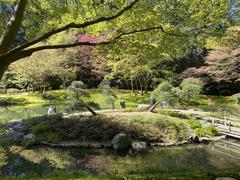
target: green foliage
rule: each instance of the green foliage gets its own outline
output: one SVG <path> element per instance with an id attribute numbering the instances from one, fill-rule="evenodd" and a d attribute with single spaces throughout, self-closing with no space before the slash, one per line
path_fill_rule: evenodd
<path id="1" fill-rule="evenodd" d="M 220 131 L 211 125 L 207 126 L 208 127 L 204 130 L 206 130 L 206 134 L 212 136 L 220 135 L 221 134 Z"/>
<path id="2" fill-rule="evenodd" d="M 195 120 L 189 120 L 188 122 L 190 126 L 191 130 L 192 129 L 202 128 L 202 125 L 199 121 Z"/>
<path id="3" fill-rule="evenodd" d="M 206 136 L 213 136 L 220 135 L 220 134 L 219 130 L 214 127 L 211 125 L 204 127 L 203 126 L 199 121 L 195 120 L 189 120 L 188 123 L 191 129 L 194 129 L 197 135 L 197 136 L 201 137 Z"/>
<path id="4" fill-rule="evenodd" d="M 111 89 L 110 84 L 108 81 L 103 80 L 99 86 L 99 89 L 101 89 L 103 93 L 104 99 L 105 97 L 105 102 L 112 105 L 112 109 L 115 109 L 115 102 L 117 98 L 117 96 L 115 92 Z"/>
<path id="5" fill-rule="evenodd" d="M 188 100 L 193 99 L 199 97 L 203 87 L 203 84 L 201 80 L 194 78 L 188 78 L 183 80 L 179 87 L 174 87 L 169 81 L 165 81 L 159 84 L 157 88 L 151 93 L 151 96 L 159 101 L 166 101 L 170 104 L 172 104 L 175 100 L 177 97 L 180 102 L 186 101 L 190 101 Z"/>
<path id="6" fill-rule="evenodd" d="M 30 57 L 18 62 L 13 63 L 9 68 L 9 72 L 15 73 L 13 75 L 12 81 L 15 85 L 16 86 L 20 88 L 25 88 L 29 85 L 32 85 L 35 90 L 40 89 L 44 87 L 52 89 L 59 89 L 62 83 L 64 83 L 65 79 L 64 75 L 70 71 L 61 65 L 66 61 L 66 58 L 61 51 L 53 50 L 45 50 L 47 51 L 43 51 L 35 53 Z"/>
<path id="7" fill-rule="evenodd" d="M 87 107 L 85 106 L 92 107 L 98 109 L 99 109 L 99 105 L 97 103 L 91 102 L 85 102 L 83 98 L 90 97 L 88 90 L 87 91 L 86 87 L 83 82 L 79 81 L 73 81 L 69 87 L 68 86 L 68 90 L 72 93 L 71 94 L 69 97 L 70 101 L 71 101 L 69 105 L 66 109 L 67 111 L 71 111 L 82 110 Z"/>
<path id="8" fill-rule="evenodd" d="M 188 100 L 193 99 L 199 97 L 199 96 L 202 91 L 203 86 L 203 82 L 200 79 L 194 78 L 191 77 L 191 78 L 184 79 L 180 85 L 180 87 L 179 88 L 175 88 L 175 92 L 180 101 L 190 101 Z"/>
<path id="9" fill-rule="evenodd" d="M 172 85 L 170 82 L 166 81 L 165 81 L 161 83 L 160 83 L 156 89 L 151 93 L 151 97 L 152 97 L 158 100 L 159 101 L 168 101 L 166 102 L 171 103 L 173 101 L 174 95 L 172 91 L 173 86 Z"/>
<path id="10" fill-rule="evenodd" d="M 73 81 L 69 87 L 68 86 L 68 90 L 73 94 L 69 97 L 73 100 L 80 101 L 82 101 L 82 98 L 85 97 L 89 96 L 89 94 L 86 88 L 86 87 L 83 82 L 79 81 Z"/>

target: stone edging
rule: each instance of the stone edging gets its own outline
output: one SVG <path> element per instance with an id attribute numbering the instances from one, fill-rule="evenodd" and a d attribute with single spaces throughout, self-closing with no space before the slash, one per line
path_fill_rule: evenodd
<path id="1" fill-rule="evenodd" d="M 105 148 L 112 148 L 112 147 L 111 143 L 102 143 L 86 142 L 82 143 L 78 142 L 79 143 L 73 142 L 64 142 L 56 144 L 57 143 L 41 142 L 39 143 L 42 145 L 46 145 L 52 147 L 73 148 L 71 147 L 84 148 L 98 148 L 96 149 Z M 153 147 L 163 147 L 178 146 L 182 145 L 195 143 L 196 142 L 186 141 L 180 141 L 182 142 L 172 143 L 146 143 L 148 146 Z M 218 141 L 227 137 L 225 136 L 220 136 L 216 137 L 211 137 L 213 138 L 203 137 L 199 138 L 199 142 L 197 143 L 208 143 L 212 141 Z"/>

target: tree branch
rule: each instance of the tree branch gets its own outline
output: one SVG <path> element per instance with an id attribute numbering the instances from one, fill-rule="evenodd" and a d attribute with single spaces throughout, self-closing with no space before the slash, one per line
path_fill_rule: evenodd
<path id="1" fill-rule="evenodd" d="M 20 59 L 31 56 L 34 52 L 36 52 L 49 49 L 55 49 L 70 48 L 80 46 L 97 46 L 110 44 L 116 42 L 116 40 L 120 39 L 121 37 L 131 35 L 137 33 L 145 32 L 155 30 L 159 30 L 162 32 L 172 36 L 181 37 L 190 37 L 191 35 L 192 34 L 187 35 L 185 34 L 179 35 L 181 34 L 176 34 L 165 31 L 162 26 L 157 26 L 159 27 L 151 27 L 144 29 L 140 29 L 128 32 L 124 32 L 119 34 L 113 38 L 107 41 L 95 42 L 78 42 L 67 44 L 49 45 L 45 45 L 27 49 L 19 52 L 10 57 L 11 61 L 11 63 L 19 59 Z"/>
<path id="2" fill-rule="evenodd" d="M 27 3 L 28 0 L 18 0 L 17 3 L 16 8 L 15 6 L 15 11 L 5 29 L 3 33 L 0 38 L 0 54 L 4 54 L 5 53 L 9 50 L 15 38 L 20 27 L 22 22 L 23 16 Z"/>
<path id="3" fill-rule="evenodd" d="M 52 30 L 33 40 L 22 45 L 17 47 L 14 49 L 3 55 L 5 57 L 3 58 L 7 58 L 12 55 L 13 55 L 18 52 L 33 45 L 42 41 L 54 35 L 64 31 L 71 28 L 85 28 L 91 25 L 97 24 L 98 23 L 112 20 L 119 17 L 120 16 L 125 12 L 128 10 L 129 10 L 140 0 L 135 0 L 129 5 L 124 8 L 114 15 L 113 16 L 101 17 L 98 18 L 94 20 L 85 22 L 80 24 L 73 23 L 73 22 L 66 25 L 62 27 L 55 29 Z"/>

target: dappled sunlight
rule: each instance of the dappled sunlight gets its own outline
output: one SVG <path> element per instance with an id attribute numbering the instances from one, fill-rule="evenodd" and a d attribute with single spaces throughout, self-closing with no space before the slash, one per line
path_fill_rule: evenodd
<path id="1" fill-rule="evenodd" d="M 73 160 L 68 152 L 61 152 L 60 150 L 56 150 L 49 148 L 44 148 L 26 149 L 25 148 L 18 146 L 11 146 L 10 149 L 9 149 L 11 153 L 18 155 L 30 162 L 38 164 L 45 160 L 49 161 L 50 165 L 51 166 L 55 168 L 62 169 L 66 168 L 67 167 L 71 164 Z"/>

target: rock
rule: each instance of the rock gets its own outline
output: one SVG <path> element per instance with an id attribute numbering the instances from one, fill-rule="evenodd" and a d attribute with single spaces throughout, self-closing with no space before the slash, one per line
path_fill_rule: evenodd
<path id="1" fill-rule="evenodd" d="M 15 131 L 11 128 L 10 128 L 6 130 L 2 133 L 1 134 L 1 135 L 6 136 L 11 136 L 15 135 Z"/>
<path id="2" fill-rule="evenodd" d="M 200 141 L 199 142 L 199 137 L 196 135 L 192 136 L 189 138 L 189 140 L 190 142 L 195 143 L 199 143 Z"/>
<path id="3" fill-rule="evenodd" d="M 112 139 L 111 143 L 114 149 L 117 150 L 121 150 L 128 149 L 130 147 L 131 143 L 131 142 L 128 136 L 124 133 L 120 133 L 118 134 Z"/>
<path id="4" fill-rule="evenodd" d="M 170 146 L 174 146 L 176 144 L 174 143 L 165 143 L 165 147 L 166 145 L 167 147 Z"/>
<path id="5" fill-rule="evenodd" d="M 199 138 L 199 141 L 202 143 L 208 143 L 212 140 L 211 139 L 206 137 L 203 137 Z"/>
<path id="6" fill-rule="evenodd" d="M 190 142 L 186 141 L 183 141 L 175 143 L 176 146 L 185 145 L 183 144 L 188 144 Z"/>
<path id="7" fill-rule="evenodd" d="M 23 138 L 24 141 L 32 140 L 36 139 L 35 138 L 34 134 L 30 133 L 31 134 L 24 135 Z"/>
<path id="8" fill-rule="evenodd" d="M 164 147 L 165 145 L 165 143 L 150 143 L 150 146 L 157 146 Z"/>
<path id="9" fill-rule="evenodd" d="M 22 131 L 24 130 L 24 125 L 23 127 L 22 121 L 18 121 L 10 123 L 7 127 L 10 129 L 13 129 L 15 131 L 19 131 L 17 132 Z"/>
<path id="10" fill-rule="evenodd" d="M 146 150 L 147 146 L 148 145 L 144 142 L 141 142 L 136 141 L 132 142 L 132 150 L 138 152 L 142 152 Z"/>
<path id="11" fill-rule="evenodd" d="M 144 104 L 139 104 L 137 108 L 139 110 L 141 110 L 146 111 L 150 109 L 150 105 Z"/>

